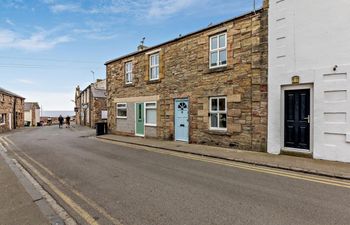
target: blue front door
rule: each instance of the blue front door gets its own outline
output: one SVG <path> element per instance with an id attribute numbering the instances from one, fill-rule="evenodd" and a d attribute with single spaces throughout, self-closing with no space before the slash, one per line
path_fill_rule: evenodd
<path id="1" fill-rule="evenodd" d="M 188 142 L 189 140 L 189 127 L 188 116 L 189 108 L 188 99 L 175 99 L 175 140 Z"/>

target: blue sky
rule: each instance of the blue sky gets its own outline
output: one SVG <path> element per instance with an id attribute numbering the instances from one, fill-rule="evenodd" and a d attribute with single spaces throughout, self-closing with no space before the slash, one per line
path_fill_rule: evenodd
<path id="1" fill-rule="evenodd" d="M 93 81 L 93 70 L 95 78 L 105 78 L 105 70 L 104 61 L 135 51 L 142 37 L 146 38 L 145 45 L 150 46 L 172 39 L 179 36 L 205 27 L 211 23 L 217 23 L 249 11 L 253 10 L 253 0 L 111 0 L 39 0 L 35 1 L 27 0 L 0 0 L 0 86 L 23 96 L 29 101 L 37 101 L 42 105 L 44 110 L 73 110 L 74 104 L 69 100 L 74 99 L 75 86 L 79 85 L 83 88 Z M 257 7 L 262 6 L 262 0 L 257 0 Z"/>

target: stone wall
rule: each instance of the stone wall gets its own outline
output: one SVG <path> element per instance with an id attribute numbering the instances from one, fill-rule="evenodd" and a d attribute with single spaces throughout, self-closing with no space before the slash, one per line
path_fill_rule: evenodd
<path id="1" fill-rule="evenodd" d="M 190 127 L 189 134 L 191 143 L 195 143 L 225 146 L 234 148 L 261 151 L 266 151 L 267 95 L 267 14 L 265 10 L 258 11 L 204 30 L 157 47 L 160 54 L 160 79 L 156 81 L 148 81 L 148 52 L 156 49 L 149 49 L 107 64 L 107 86 L 109 115 L 108 119 L 109 129 L 114 132 L 116 126 L 115 107 L 116 99 L 132 97 L 159 95 L 158 112 L 158 121 L 155 135 L 161 139 L 174 140 L 174 98 L 189 98 L 189 121 Z M 209 97 L 227 96 L 227 131 L 214 131 L 209 129 Z M 209 40 L 211 35 L 227 32 L 227 66 L 216 69 L 209 69 Z M 133 61 L 133 73 L 134 79 L 132 85 L 125 85 L 124 76 L 124 64 L 129 61 Z"/>
<path id="2" fill-rule="evenodd" d="M 0 133 L 5 132 L 10 130 L 10 127 L 13 129 L 25 126 L 24 125 L 24 99 L 0 93 L 0 115 L 2 114 L 6 114 L 6 119 L 5 124 L 0 125 Z M 11 114 L 11 119 L 12 123 L 10 126 L 9 122 L 9 118 Z M 15 106 L 16 111 L 14 113 L 14 104 Z"/>
<path id="3" fill-rule="evenodd" d="M 91 113 L 90 119 L 91 121 L 91 128 L 95 128 L 95 125 L 96 123 L 101 121 L 102 115 L 102 110 L 107 110 L 107 103 L 106 98 L 92 98 L 92 106 L 90 111 Z"/>

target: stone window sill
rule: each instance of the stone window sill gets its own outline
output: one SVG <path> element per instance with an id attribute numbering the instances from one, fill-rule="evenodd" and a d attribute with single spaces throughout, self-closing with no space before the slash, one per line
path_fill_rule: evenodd
<path id="1" fill-rule="evenodd" d="M 147 84 L 152 84 L 159 83 L 162 81 L 159 79 L 155 80 L 149 80 L 148 79 Z"/>
<path id="2" fill-rule="evenodd" d="M 228 70 L 228 66 L 221 66 L 223 67 L 212 68 L 208 68 L 206 72 L 205 70 L 205 74 L 210 74 L 214 73 L 223 72 L 227 70 Z"/>
<path id="3" fill-rule="evenodd" d="M 124 87 L 135 87 L 135 84 L 133 83 L 129 83 L 131 84 L 124 84 Z"/>
<path id="4" fill-rule="evenodd" d="M 204 132 L 208 134 L 223 136 L 230 136 L 233 135 L 229 132 L 225 130 L 205 130 Z"/>

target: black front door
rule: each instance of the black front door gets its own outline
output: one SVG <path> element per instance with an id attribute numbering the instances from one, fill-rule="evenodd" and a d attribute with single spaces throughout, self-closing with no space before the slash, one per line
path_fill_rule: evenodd
<path id="1" fill-rule="evenodd" d="M 285 120 L 284 141 L 285 147 L 288 147 L 302 149 L 310 149 L 310 89 L 304 89 L 302 90 L 289 90 L 285 91 Z"/>

